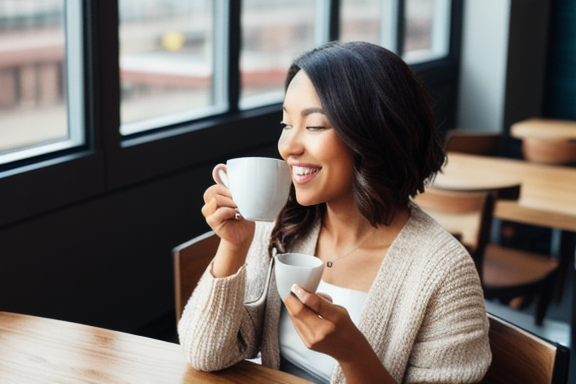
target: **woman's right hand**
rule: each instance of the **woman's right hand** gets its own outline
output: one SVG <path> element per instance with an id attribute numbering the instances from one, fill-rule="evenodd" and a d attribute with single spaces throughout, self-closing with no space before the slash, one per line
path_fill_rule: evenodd
<path id="1" fill-rule="evenodd" d="M 215 277 L 222 277 L 229 276 L 237 272 L 240 267 L 245 263 L 245 258 L 253 238 L 255 229 L 255 223 L 251 221 L 246 220 L 241 217 L 237 218 L 238 211 L 228 188 L 220 184 L 216 184 L 209 187 L 204 194 L 204 200 L 205 204 L 202 208 L 202 212 L 208 224 L 221 240 L 214 262 L 212 272 Z"/>

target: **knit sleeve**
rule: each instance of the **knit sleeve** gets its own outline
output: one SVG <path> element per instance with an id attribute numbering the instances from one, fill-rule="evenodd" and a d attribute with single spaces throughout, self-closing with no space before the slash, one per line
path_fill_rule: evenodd
<path id="1" fill-rule="evenodd" d="M 223 278 L 216 278 L 211 274 L 212 264 L 207 268 L 184 309 L 178 325 L 179 340 L 188 361 L 194 368 L 204 371 L 213 371 L 226 368 L 244 359 L 255 357 L 259 350 L 265 306 L 265 296 L 267 292 L 270 259 L 265 252 L 269 228 L 257 225 L 256 233 L 248 254 L 246 263 L 236 274 Z"/>
<path id="2" fill-rule="evenodd" d="M 243 267 L 236 275 L 219 279 L 213 277 L 208 269 L 204 274 L 198 286 L 186 306 L 178 325 L 179 340 L 188 361 L 194 368 L 205 371 L 211 371 L 223 369 L 251 356 L 255 352 L 249 347 L 255 345 L 256 332 L 250 317 L 244 307 L 244 290 L 246 271 Z"/>
<path id="3" fill-rule="evenodd" d="M 409 383 L 475 383 L 482 379 L 491 361 L 488 333 L 489 323 L 486 315 L 482 289 L 474 266 L 469 256 L 463 252 L 461 258 L 451 258 L 451 267 L 437 280 L 436 291 L 427 307 L 426 316 L 412 350 L 406 372 L 405 381 Z"/>

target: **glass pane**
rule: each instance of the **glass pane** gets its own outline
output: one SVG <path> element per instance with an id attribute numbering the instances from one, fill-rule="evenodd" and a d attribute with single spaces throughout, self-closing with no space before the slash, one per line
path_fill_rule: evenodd
<path id="1" fill-rule="evenodd" d="M 341 0 L 340 25 L 340 41 L 364 41 L 376 44 L 381 44 L 381 27 L 382 1 L 378 0 Z"/>
<path id="2" fill-rule="evenodd" d="M 240 64 L 241 86 L 240 105 L 243 109 L 260 105 L 281 102 L 284 91 L 284 79 L 288 68 L 294 57 L 326 41 L 328 28 L 326 20 L 327 13 L 327 2 L 323 1 L 297 0 L 243 0 L 242 5 L 242 38 Z"/>
<path id="3" fill-rule="evenodd" d="M 199 0 L 188 1 L 178 0 L 119 0 L 120 26 L 121 132 L 127 134 L 168 125 L 196 118 L 225 109 L 225 95 L 222 87 L 215 84 L 222 84 L 222 79 L 215 79 L 225 74 L 224 60 L 214 60 L 223 48 L 226 31 L 225 27 L 217 22 L 226 19 L 225 9 L 218 9 L 223 5 L 223 1 Z"/>
<path id="4" fill-rule="evenodd" d="M 435 59 L 447 55 L 449 47 L 448 42 L 449 38 L 450 16 L 449 18 L 450 0 L 405 0 L 405 13 L 406 21 L 405 26 L 404 59 L 409 62 L 414 62 Z"/>
<path id="5" fill-rule="evenodd" d="M 0 164 L 70 147 L 83 142 L 83 111 L 78 109 L 82 106 L 82 83 L 78 78 L 66 80 L 71 74 L 82 73 L 81 48 L 81 13 L 79 1 L 69 1 L 65 9 L 65 0 L 0 0 Z M 67 112 L 67 98 L 74 101 L 69 118 Z M 65 33 L 65 29 L 69 30 L 67 42 Z"/>
<path id="6" fill-rule="evenodd" d="M 380 45 L 394 52 L 397 52 L 397 42 L 398 0 L 342 0 L 342 4 L 340 25 L 340 40 L 345 41 L 365 41 Z"/>

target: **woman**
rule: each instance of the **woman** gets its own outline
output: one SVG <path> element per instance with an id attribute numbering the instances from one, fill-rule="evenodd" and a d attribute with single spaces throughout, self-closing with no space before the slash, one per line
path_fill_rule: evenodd
<path id="1" fill-rule="evenodd" d="M 228 190 L 219 184 L 206 189 L 203 216 L 221 239 L 218 251 L 191 298 L 179 324 L 180 340 L 190 364 L 200 370 L 219 370 L 261 352 L 262 363 L 318 382 L 345 383 L 384 383 L 417 382 L 457 383 L 476 382 L 482 378 L 491 360 L 488 338 L 488 327 L 481 286 L 471 257 L 459 243 L 410 200 L 440 169 L 445 159 L 424 88 L 409 67 L 398 57 L 380 46 L 358 42 L 354 43 L 331 43 L 309 52 L 294 61 L 287 75 L 281 135 L 278 144 L 279 152 L 291 168 L 293 184 L 288 201 L 274 224 L 237 220 L 236 207 Z M 309 293 L 295 285 L 292 295 L 280 299 L 268 270 L 271 254 L 287 251 L 314 254 L 326 263 L 319 291 L 328 295 Z"/>

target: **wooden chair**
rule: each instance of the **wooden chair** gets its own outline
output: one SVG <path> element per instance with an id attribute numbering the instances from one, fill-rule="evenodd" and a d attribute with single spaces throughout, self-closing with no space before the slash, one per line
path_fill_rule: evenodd
<path id="1" fill-rule="evenodd" d="M 554 342 L 549 341 L 531 333 L 507 321 L 488 313 L 490 324 L 489 336 L 491 349 L 493 356 L 492 363 L 481 383 L 492 384 L 563 384 L 567 383 L 570 350 L 566 347 Z"/>
<path id="2" fill-rule="evenodd" d="M 522 297 L 525 305 L 530 304 L 535 298 L 536 302 L 535 324 L 541 325 L 552 298 L 559 266 L 558 260 L 541 255 L 520 250 L 503 247 L 489 243 L 494 201 L 494 193 L 486 192 L 459 192 L 442 190 L 430 187 L 423 193 L 416 196 L 414 200 L 418 204 L 450 232 L 456 235 L 459 239 L 470 251 L 481 279 L 485 297 L 489 299 L 497 299 L 503 303 L 510 304 L 514 298 Z"/>
<path id="3" fill-rule="evenodd" d="M 448 131 L 445 140 L 445 150 L 448 152 L 460 152 L 474 154 L 491 156 L 496 155 L 499 151 L 501 138 L 502 136 L 500 132 L 496 132 L 468 129 L 455 129 Z"/>
<path id="4" fill-rule="evenodd" d="M 178 322 L 181 316 L 183 309 L 197 284 L 201 276 L 210 263 L 216 252 L 220 239 L 216 236 L 214 232 L 210 231 L 178 246 L 173 249 L 174 274 L 175 288 L 175 305 L 176 321 Z"/>

